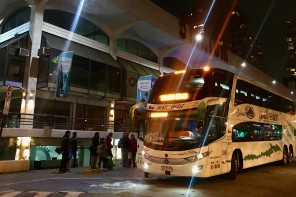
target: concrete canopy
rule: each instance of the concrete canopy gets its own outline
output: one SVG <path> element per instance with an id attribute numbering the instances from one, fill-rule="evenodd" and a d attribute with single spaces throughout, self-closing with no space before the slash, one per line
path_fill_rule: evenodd
<path id="1" fill-rule="evenodd" d="M 179 19 L 170 14 L 148 0 L 84 0 L 81 16 L 95 24 L 107 34 L 112 39 L 127 38 L 135 40 L 143 44 L 152 50 L 159 58 L 165 57 L 172 49 L 176 52 L 169 55 L 184 53 L 190 55 L 193 45 L 191 36 L 187 30 L 187 34 L 186 39 L 182 39 L 179 34 Z M 22 7 L 38 5 L 36 6 L 42 6 L 46 9 L 60 10 L 68 12 L 75 13 L 79 6 L 80 0 L 8 0 L 1 0 L 0 5 L 0 18 L 6 18 Z M 180 60 L 186 63 L 188 60 L 188 56 L 182 56 Z M 189 46 L 184 47 L 184 43 Z M 12 8 L 14 9 L 7 9 L 7 7 Z M 173 57 L 178 58 L 179 55 Z"/>

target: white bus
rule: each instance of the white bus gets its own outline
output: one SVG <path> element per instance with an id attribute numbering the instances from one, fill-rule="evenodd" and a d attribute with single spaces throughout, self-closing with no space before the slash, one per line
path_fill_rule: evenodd
<path id="1" fill-rule="evenodd" d="M 237 173 L 244 169 L 272 162 L 279 161 L 285 164 L 290 163 L 295 153 L 295 131 L 296 119 L 294 113 L 294 103 L 289 94 L 281 95 L 263 88 L 231 72 L 216 68 L 210 69 L 193 69 L 160 77 L 156 82 L 153 88 L 148 102 L 145 108 L 145 112 L 141 111 L 142 118 L 138 118 L 139 136 L 143 141 L 143 148 L 141 161 L 145 177 L 149 177 L 149 173 L 177 176 L 209 177 L 228 173 L 230 179 L 235 179 Z"/>

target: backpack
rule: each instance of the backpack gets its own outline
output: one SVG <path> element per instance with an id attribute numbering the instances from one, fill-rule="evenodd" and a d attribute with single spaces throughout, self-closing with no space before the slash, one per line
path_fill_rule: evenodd
<path id="1" fill-rule="evenodd" d="M 97 153 L 99 157 L 106 157 L 107 155 L 107 146 L 104 144 L 100 144 L 102 145 L 99 145 L 97 149 Z"/>

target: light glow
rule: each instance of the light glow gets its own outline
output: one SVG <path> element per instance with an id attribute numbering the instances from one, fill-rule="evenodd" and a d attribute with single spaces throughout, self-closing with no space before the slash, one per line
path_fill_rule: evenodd
<path id="1" fill-rule="evenodd" d="M 170 94 L 160 95 L 160 100 L 162 101 L 166 101 L 181 100 L 185 100 L 189 98 L 189 94 L 187 93 L 176 93 L 174 94 Z"/>
<path id="2" fill-rule="evenodd" d="M 203 38 L 202 34 L 200 33 L 199 33 L 195 36 L 195 40 L 198 42 L 202 40 Z"/>
<path id="3" fill-rule="evenodd" d="M 154 112 L 152 113 L 151 114 L 152 119 L 153 118 L 166 117 L 168 116 L 168 112 Z"/>
<path id="4" fill-rule="evenodd" d="M 143 168 L 147 170 L 148 169 L 148 165 L 149 164 L 145 163 L 143 164 Z"/>
<path id="5" fill-rule="evenodd" d="M 203 168 L 202 164 L 201 166 L 196 166 L 196 165 L 192 167 L 192 173 L 194 174 L 200 172 Z"/>
<path id="6" fill-rule="evenodd" d="M 210 68 L 209 66 L 205 66 L 204 68 L 203 66 L 203 70 L 207 72 L 208 70 L 209 72 Z"/>
<path id="7" fill-rule="evenodd" d="M 186 72 L 186 70 L 182 70 L 178 71 L 175 71 L 175 74 L 181 74 Z"/>

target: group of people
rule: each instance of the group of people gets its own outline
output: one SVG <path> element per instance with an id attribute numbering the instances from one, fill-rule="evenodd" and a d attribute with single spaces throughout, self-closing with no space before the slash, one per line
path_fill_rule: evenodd
<path id="1" fill-rule="evenodd" d="M 90 150 L 91 159 L 90 163 L 91 165 L 91 169 L 102 168 L 113 169 L 113 165 L 112 158 L 113 157 L 112 150 L 113 147 L 112 142 L 112 133 L 110 133 L 104 138 L 100 138 L 99 133 L 97 131 L 92 139 L 92 142 L 89 148 Z M 60 144 L 60 154 L 62 154 L 62 158 L 59 171 L 60 173 L 64 173 L 70 169 L 70 161 L 73 157 L 73 163 L 72 167 L 77 167 L 77 133 L 73 132 L 72 138 L 70 139 L 71 131 L 67 130 L 64 135 Z M 137 141 L 134 134 L 131 135 L 129 139 L 129 133 L 125 132 L 121 138 L 118 143 L 118 148 L 121 148 L 122 154 L 122 163 L 123 167 L 128 168 L 133 167 L 137 167 L 136 162 L 137 145 Z"/>
<path id="2" fill-rule="evenodd" d="M 113 157 L 112 150 L 113 147 L 112 142 L 112 133 L 110 133 L 105 137 L 107 138 L 100 138 L 99 133 L 100 132 L 96 132 L 94 135 L 93 139 L 92 137 L 92 142 L 89 149 L 90 149 L 91 157 L 91 169 L 96 169 L 97 167 L 97 161 L 98 163 L 98 168 L 106 168 L 111 170 L 113 169 L 113 165 L 112 158 Z M 99 162 L 98 160 L 99 158 Z"/>
<path id="3" fill-rule="evenodd" d="M 64 135 L 60 144 L 60 154 L 62 154 L 62 159 L 60 165 L 59 171 L 60 173 L 64 173 L 70 169 L 70 162 L 69 162 L 73 157 L 73 163 L 72 167 L 77 167 L 77 133 L 75 132 L 73 132 L 71 140 L 70 137 L 71 131 L 67 130 Z"/>
<path id="4" fill-rule="evenodd" d="M 124 136 L 119 140 L 118 145 L 119 149 L 120 147 L 122 151 L 122 163 L 123 167 L 128 168 L 133 167 L 137 167 L 136 163 L 137 145 L 137 141 L 134 134 L 131 134 L 131 136 L 129 139 L 129 134 L 130 133 L 126 132 L 122 135 Z"/>

